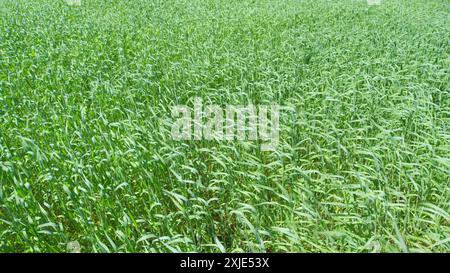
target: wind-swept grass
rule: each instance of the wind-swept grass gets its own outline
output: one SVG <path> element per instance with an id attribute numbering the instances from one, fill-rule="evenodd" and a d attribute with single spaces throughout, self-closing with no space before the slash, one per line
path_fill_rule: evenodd
<path id="1" fill-rule="evenodd" d="M 385 1 L 380 6 L 368 7 L 366 1 L 282 0 L 176 0 L 82 1 L 82 6 L 67 6 L 64 1 L 36 0 L 1 0 L 0 5 L 0 252 L 64 252 L 69 242 L 78 241 L 83 252 L 240 252 L 244 251 L 265 252 L 369 252 L 374 251 L 449 252 L 450 234 L 449 49 L 449 2 L 445 0 Z M 276 152 L 261 152 L 257 142 L 173 141 L 170 136 L 171 107 L 178 104 L 192 105 L 193 97 L 202 97 L 205 103 L 227 105 L 276 103 L 282 106 L 280 143 Z"/>

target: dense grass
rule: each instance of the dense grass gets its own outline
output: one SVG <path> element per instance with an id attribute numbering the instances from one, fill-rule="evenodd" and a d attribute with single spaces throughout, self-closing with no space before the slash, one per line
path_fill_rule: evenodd
<path id="1" fill-rule="evenodd" d="M 449 73 L 449 4 L 448 0 L 384 1 L 382 6 L 368 8 L 366 1 L 282 0 L 174 0 L 84 1 L 81 7 L 69 7 L 62 1 L 0 0 L 0 252 L 64 252 L 68 242 L 79 241 L 83 252 L 166 252 L 177 251 L 214 252 L 225 251 L 286 252 L 450 251 L 450 246 Z M 170 135 L 170 108 L 178 103 L 191 105 L 195 95 L 215 104 L 278 104 L 282 105 L 280 143 L 276 152 L 261 152 L 257 142 L 172 141 Z"/>

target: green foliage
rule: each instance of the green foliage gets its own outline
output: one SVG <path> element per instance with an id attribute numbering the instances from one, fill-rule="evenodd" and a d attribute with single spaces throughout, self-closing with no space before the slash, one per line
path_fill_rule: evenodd
<path id="1" fill-rule="evenodd" d="M 380 6 L 368 7 L 365 1 L 283 0 L 127 0 L 82 1 L 82 6 L 68 6 L 64 1 L 36 0 L 1 0 L 0 5 L 0 252 L 62 252 L 80 246 L 82 252 L 293 252 L 450 251 L 449 132 L 449 2 L 445 0 L 385 1 Z M 277 103 L 282 105 L 280 143 L 276 152 L 261 152 L 257 142 L 173 141 L 170 137 L 171 107 L 178 104 L 191 104 L 195 95 L 218 105 L 263 104 Z"/>

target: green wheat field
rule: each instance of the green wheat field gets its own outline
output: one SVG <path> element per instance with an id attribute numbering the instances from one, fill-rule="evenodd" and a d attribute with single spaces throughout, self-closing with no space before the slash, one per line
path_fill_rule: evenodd
<path id="1" fill-rule="evenodd" d="M 81 6 L 69 6 L 64 0 L 0 0 L 0 252 L 63 252 L 72 251 L 91 252 L 450 252 L 450 73 L 450 2 L 446 0 L 384 0 L 380 6 L 370 6 L 362 0 L 82 0 Z M 279 143 L 275 151 L 261 151 L 259 141 L 174 140 L 170 133 L 172 106 L 191 105 L 195 97 L 201 97 L 205 103 L 221 105 L 280 105 Z"/>

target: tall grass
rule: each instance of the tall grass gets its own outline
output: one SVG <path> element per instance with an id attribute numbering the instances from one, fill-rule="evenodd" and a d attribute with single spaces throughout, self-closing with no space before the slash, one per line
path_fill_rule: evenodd
<path id="1" fill-rule="evenodd" d="M 383 5 L 369 7 L 365 1 L 282 0 L 175 0 L 83 1 L 81 6 L 68 6 L 64 1 L 36 0 L 2 0 L 0 4 L 0 252 L 64 252 L 69 242 L 78 241 L 83 252 L 320 252 L 391 252 L 448 252 L 450 248 L 449 133 L 449 2 L 445 0 L 383 1 Z M 173 141 L 170 136 L 171 107 L 178 104 L 192 105 L 193 97 L 202 97 L 206 104 L 281 104 L 280 143 L 276 152 L 261 152 L 258 142 Z"/>

